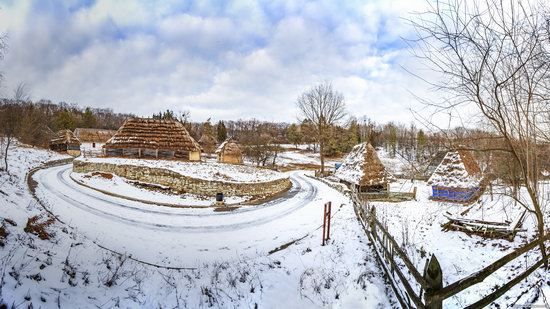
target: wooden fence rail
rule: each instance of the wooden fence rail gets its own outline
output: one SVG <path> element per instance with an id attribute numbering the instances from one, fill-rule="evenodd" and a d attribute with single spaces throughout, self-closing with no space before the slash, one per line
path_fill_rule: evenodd
<path id="1" fill-rule="evenodd" d="M 427 261 L 423 273 L 418 270 L 385 227 L 377 220 L 375 208 L 366 201 L 360 198 L 360 194 L 352 190 L 351 196 L 355 212 L 375 250 L 375 255 L 383 270 L 402 308 L 420 308 L 437 309 L 442 308 L 443 301 L 483 281 L 489 276 L 527 252 L 534 249 L 544 248 L 547 254 L 540 259 L 522 273 L 518 275 L 484 297 L 466 307 L 469 308 L 478 308 L 489 304 L 497 299 L 540 267 L 546 264 L 550 255 L 550 247 L 546 247 L 546 242 L 550 240 L 550 233 L 531 242 L 513 251 L 480 270 L 468 276 L 443 287 L 442 281 L 443 275 L 437 259 L 434 255 Z M 406 273 L 410 275 L 408 279 Z"/>

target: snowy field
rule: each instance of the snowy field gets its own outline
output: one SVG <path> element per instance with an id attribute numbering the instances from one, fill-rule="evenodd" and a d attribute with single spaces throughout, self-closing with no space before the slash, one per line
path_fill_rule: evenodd
<path id="1" fill-rule="evenodd" d="M 481 201 L 471 206 L 466 206 L 429 200 L 431 189 L 425 182 L 414 182 L 401 180 L 391 185 L 391 191 L 412 191 L 413 186 L 417 187 L 417 201 L 412 201 L 397 203 L 371 202 L 376 207 L 378 220 L 388 226 L 388 230 L 405 250 L 417 268 L 422 272 L 426 259 L 435 254 L 441 265 L 444 278 L 444 285 L 451 283 L 487 266 L 498 259 L 536 238 L 536 225 L 534 216 L 530 215 L 526 217 L 523 227 L 526 231 L 519 233 L 513 242 L 507 240 L 489 239 L 456 231 L 443 231 L 440 225 L 448 221 L 443 214 L 449 213 L 452 217 L 459 217 L 497 222 L 514 222 L 524 210 L 509 197 L 502 194 L 503 187 L 494 188 L 493 196 L 488 192 L 482 196 Z M 524 257 L 518 258 L 480 283 L 445 301 L 444 308 L 460 308 L 473 302 L 490 293 L 495 287 L 507 282 L 512 274 L 518 274 L 540 258 L 540 251 L 532 250 Z M 549 274 L 540 269 L 521 283 L 517 285 L 504 296 L 498 299 L 494 307 L 508 308 L 514 305 L 525 303 L 536 291 L 535 286 L 543 284 L 546 297 L 550 296 L 550 291 L 546 283 L 550 278 Z M 546 221 L 550 219 L 549 209 L 546 210 Z M 540 296 L 539 301 L 544 299 Z M 466 214 L 460 215 L 468 210 Z"/>
<path id="2" fill-rule="evenodd" d="M 267 169 L 263 169 L 250 166 L 208 162 L 188 162 L 164 160 L 151 160 L 139 159 L 117 158 L 88 158 L 80 157 L 76 159 L 84 162 L 105 163 L 120 165 L 129 165 L 167 169 L 179 173 L 184 176 L 210 181 L 236 182 L 243 183 L 249 183 L 266 182 L 280 179 L 289 178 L 285 174 Z"/>
<path id="3" fill-rule="evenodd" d="M 25 173 L 43 162 L 63 157 L 48 151 L 17 147 L 10 158 L 13 175 L 0 174 L 1 191 L 0 198 L 1 218 L 15 221 L 16 227 L 4 219 L 3 226 L 9 234 L 3 241 L 0 269 L 3 281 L 0 291 L 0 300 L 5 304 L 27 307 L 32 303 L 35 308 L 101 308 L 215 307 L 308 308 L 331 307 L 354 308 L 387 308 L 394 304 L 374 260 L 367 242 L 347 197 L 298 171 L 289 173 L 295 189 L 276 200 L 251 208 L 241 208 L 233 212 L 215 212 L 211 209 L 181 209 L 149 205 L 108 196 L 70 182 L 70 164 L 39 170 L 33 177 L 38 184 L 36 191 L 41 201 L 59 220 L 45 228 L 52 238 L 43 240 L 22 230 L 30 216 L 41 215 L 44 221 L 47 214 L 27 190 Z M 333 202 L 332 239 L 329 245 L 321 247 L 319 227 L 322 221 L 322 205 L 328 201 Z"/>
<path id="4" fill-rule="evenodd" d="M 167 192 L 160 192 L 149 189 L 141 188 L 135 184 L 150 185 L 141 182 L 131 181 L 113 174 L 109 174 L 109 179 L 102 175 L 105 173 L 79 173 L 73 172 L 69 174 L 65 173 L 63 175 L 66 179 L 66 183 L 71 183 L 68 178 L 87 187 L 92 188 L 104 193 L 117 196 L 123 198 L 145 201 L 155 204 L 162 204 L 163 206 L 182 207 L 204 207 L 215 206 L 216 201 L 214 197 L 210 197 L 186 193 L 187 194 L 179 194 Z M 225 205 L 233 205 L 243 203 L 251 199 L 251 197 L 245 196 L 226 196 L 224 199 Z M 164 188 L 159 185 L 153 185 L 159 188 Z"/>

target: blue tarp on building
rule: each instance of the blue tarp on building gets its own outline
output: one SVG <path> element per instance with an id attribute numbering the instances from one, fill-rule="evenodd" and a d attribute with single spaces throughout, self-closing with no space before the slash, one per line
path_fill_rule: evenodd
<path id="1" fill-rule="evenodd" d="M 470 200 L 480 189 L 479 187 L 471 188 L 464 191 L 456 191 L 451 188 L 432 186 L 432 196 L 434 199 L 438 199 L 453 200 L 462 202 Z"/>

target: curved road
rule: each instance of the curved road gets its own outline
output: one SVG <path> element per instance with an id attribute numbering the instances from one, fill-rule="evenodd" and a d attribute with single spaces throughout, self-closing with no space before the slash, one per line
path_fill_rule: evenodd
<path id="1" fill-rule="evenodd" d="M 214 212 L 212 208 L 199 209 L 195 208 L 174 208 L 151 205 L 110 196 L 76 184 L 69 176 L 73 165 L 69 164 L 36 171 L 33 177 L 38 183 L 36 194 L 47 207 L 62 220 L 90 238 L 110 249 L 121 253 L 126 252 L 143 261 L 170 266 L 188 266 L 199 261 L 209 261 L 230 258 L 237 258 L 243 254 L 262 254 L 287 242 L 301 237 L 317 228 L 321 223 L 323 203 L 330 200 L 335 204 L 346 202 L 346 198 L 322 183 L 304 176 L 305 172 L 297 171 L 289 173 L 294 187 L 281 197 L 266 203 L 254 206 L 244 206 L 232 212 Z"/>

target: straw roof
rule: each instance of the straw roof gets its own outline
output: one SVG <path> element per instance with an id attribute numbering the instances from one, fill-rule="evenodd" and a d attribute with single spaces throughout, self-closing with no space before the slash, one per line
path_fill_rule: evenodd
<path id="1" fill-rule="evenodd" d="M 201 147 L 189 134 L 185 128 L 180 122 L 173 120 L 166 120 L 146 118 L 128 118 L 111 139 L 109 139 L 103 147 L 106 148 L 127 148 L 150 149 L 157 149 L 177 151 L 186 151 L 195 152 L 200 151 Z"/>
<path id="2" fill-rule="evenodd" d="M 59 130 L 55 135 L 50 141 L 50 145 L 58 145 L 62 144 L 73 145 L 80 145 L 80 143 L 79 139 L 75 136 L 73 132 L 69 130 Z"/>
<path id="3" fill-rule="evenodd" d="M 89 128 L 77 128 L 74 132 L 75 136 L 83 143 L 104 143 L 108 141 L 116 132 L 115 130 L 93 129 Z"/>
<path id="4" fill-rule="evenodd" d="M 470 152 L 465 150 L 448 151 L 447 153 L 428 181 L 429 185 L 456 188 L 473 188 L 479 186 L 483 177 L 480 167 Z"/>
<path id="5" fill-rule="evenodd" d="M 368 143 L 364 143 L 354 146 L 351 152 L 347 155 L 342 164 L 335 172 L 334 176 L 342 180 L 356 185 L 363 186 L 383 185 L 393 180 L 394 178 L 386 169 L 379 158 L 373 146 Z"/>
<path id="6" fill-rule="evenodd" d="M 223 155 L 228 156 L 240 156 L 242 155 L 242 151 L 240 146 L 234 141 L 230 139 L 228 139 L 221 144 L 216 151 L 216 153 L 223 153 Z"/>
<path id="7" fill-rule="evenodd" d="M 207 148 L 211 146 L 214 147 L 216 146 L 217 142 L 213 135 L 209 134 L 203 134 L 199 140 L 198 144 L 199 143 L 204 149 L 205 147 Z"/>

